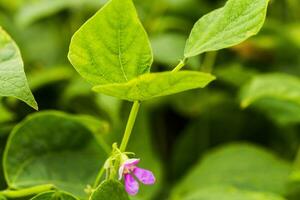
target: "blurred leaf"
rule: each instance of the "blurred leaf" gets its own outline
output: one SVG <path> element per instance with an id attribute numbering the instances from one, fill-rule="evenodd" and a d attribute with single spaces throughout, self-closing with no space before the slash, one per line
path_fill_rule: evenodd
<path id="1" fill-rule="evenodd" d="M 209 112 L 211 108 L 212 107 L 218 105 L 224 104 L 224 101 L 228 101 L 228 98 L 230 98 L 225 92 L 209 90 L 210 89 L 203 89 L 205 90 L 200 90 L 194 91 L 194 90 L 183 93 L 181 93 L 177 94 L 171 97 L 174 97 L 170 99 L 173 109 L 175 110 L 182 115 L 191 118 L 201 115 L 208 111 Z"/>
<path id="2" fill-rule="evenodd" d="M 38 106 L 29 88 L 25 75 L 23 67 L 23 63 L 21 55 L 19 50 L 16 44 L 4 30 L 0 26 L 0 88 L 0 96 L 12 96 L 17 98 L 25 102 L 33 108 L 37 110 Z"/>
<path id="3" fill-rule="evenodd" d="M 42 18 L 50 16 L 59 12 L 67 8 L 77 8 L 84 7 L 84 6 L 92 4 L 93 6 L 98 7 L 107 1 L 105 0 L 53 0 L 36 0 L 25 4 L 24 3 L 17 14 L 16 19 L 17 23 L 21 25 L 22 26 L 26 26 Z"/>
<path id="4" fill-rule="evenodd" d="M 53 184 L 59 188 L 77 195 L 81 197 L 85 197 L 84 188 L 93 182 L 99 168 L 103 163 L 106 157 L 106 153 L 102 149 L 95 141 L 92 133 L 83 125 L 76 120 L 71 116 L 58 112 L 42 112 L 31 116 L 17 126 L 13 130 L 6 147 L 3 161 L 5 176 L 9 187 L 14 188 L 24 188 L 41 184 Z"/>
<path id="5" fill-rule="evenodd" d="M 8 10 L 13 11 L 17 10 L 22 4 L 25 1 L 23 0 L 16 0 L 12 1 L 8 0 L 0 0 L 0 3 L 1 7 L 2 7 Z"/>
<path id="6" fill-rule="evenodd" d="M 185 44 L 186 37 L 183 35 L 171 33 L 166 33 L 164 34 L 160 34 L 156 36 L 151 38 L 152 47 L 153 47 L 154 58 L 156 62 L 159 62 L 168 65 L 172 65 L 169 67 L 172 67 L 178 63 L 181 58 L 182 60 L 183 51 Z"/>
<path id="7" fill-rule="evenodd" d="M 0 129 L 0 159 L 2 162 L 3 153 L 6 142 L 7 136 L 5 132 Z M 0 190 L 5 189 L 6 187 L 6 185 L 3 172 L 3 167 L 1 162 L 0 167 Z M 0 128 L 1 128 L 5 125 L 1 124 L 0 123 Z M 1 196 L 0 194 L 0 198 L 1 200 Z"/>
<path id="8" fill-rule="evenodd" d="M 15 27 L 14 34 L 17 40 L 17 36 L 23 56 L 25 62 L 30 64 L 30 66 L 34 64 L 40 67 L 51 67 L 59 65 L 66 65 L 67 60 L 66 55 L 68 51 L 69 43 L 68 45 L 70 35 L 69 31 L 69 27 L 61 19 L 57 18 L 52 18 L 51 20 L 47 20 L 40 23 L 36 23 L 27 28 L 21 28 Z"/>
<path id="9" fill-rule="evenodd" d="M 246 85 L 241 89 L 241 106 L 245 108 L 257 101 L 264 98 L 271 98 L 283 101 L 294 103 L 300 105 L 300 80 L 296 77 L 291 75 L 285 74 L 268 74 L 256 76 Z"/>
<path id="10" fill-rule="evenodd" d="M 95 86 L 93 89 L 94 91 L 99 92 L 126 100 L 133 101 L 139 100 L 140 101 L 147 100 L 155 97 L 164 96 L 181 92 L 192 89 L 200 88 L 204 87 L 216 78 L 210 74 L 206 73 L 190 71 L 181 71 L 176 73 L 170 72 L 155 73 L 145 74 L 140 76 L 126 83 L 120 83 L 110 84 Z"/>
<path id="11" fill-rule="evenodd" d="M 222 66 L 222 65 L 215 70 L 215 73 L 217 76 L 219 78 L 217 79 L 234 86 L 239 87 L 247 82 L 258 73 L 255 70 L 244 67 L 237 63 L 236 63 L 226 66 Z"/>
<path id="12" fill-rule="evenodd" d="M 214 51 L 229 47 L 238 44 L 252 36 L 258 33 L 262 26 L 264 22 L 266 14 L 268 4 L 269 0 L 246 0 L 242 1 L 238 0 L 229 0 L 224 7 L 211 12 L 200 19 L 195 25 L 187 42 L 184 55 L 187 57 L 192 57 L 201 53 L 209 51 Z"/>
<path id="13" fill-rule="evenodd" d="M 114 125 L 119 124 L 120 120 L 120 114 L 122 110 L 121 109 L 122 101 L 119 99 L 109 96 L 102 94 L 98 94 L 97 97 L 97 103 L 108 115 L 110 119 L 110 120 L 113 124 Z"/>
<path id="14" fill-rule="evenodd" d="M 6 200 L 6 198 L 4 196 L 0 195 L 0 200 Z"/>
<path id="15" fill-rule="evenodd" d="M 78 199 L 70 194 L 60 191 L 51 191 L 47 192 L 41 193 L 37 195 L 30 199 L 33 200 L 78 200 Z"/>
<path id="16" fill-rule="evenodd" d="M 129 200 L 128 194 L 126 192 L 123 185 L 118 181 L 112 180 L 107 180 L 100 184 L 97 189 L 93 192 L 90 198 L 90 200 Z"/>
<path id="17" fill-rule="evenodd" d="M 243 144 L 235 144 L 233 145 L 225 146 L 210 153 L 198 164 L 194 168 L 177 186 L 173 192 L 174 196 L 184 196 L 186 194 L 208 186 L 223 185 L 228 185 L 233 186 L 239 189 L 260 192 L 269 192 L 277 194 L 284 194 L 286 185 L 288 182 L 288 178 L 291 168 L 290 164 L 278 159 L 270 153 L 262 149 L 255 146 Z"/>
<path id="18" fill-rule="evenodd" d="M 274 194 L 268 193 L 253 192 L 251 191 L 240 190 L 233 187 L 216 186 L 214 187 L 209 187 L 198 190 L 190 194 L 183 198 L 180 199 L 183 200 L 283 200 L 286 199 L 282 197 Z"/>
<path id="19" fill-rule="evenodd" d="M 271 98 L 265 98 L 258 100 L 252 105 L 266 115 L 275 122 L 279 124 L 280 125 L 288 125 L 299 124 L 300 122 L 300 108 L 299 103 L 282 101 L 277 99 Z"/>
<path id="20" fill-rule="evenodd" d="M 178 64 L 180 60 L 183 56 L 183 52 L 185 44 L 186 37 L 184 35 L 171 33 L 163 33 L 165 34 L 160 34 L 155 36 L 151 38 L 152 47 L 153 47 L 154 58 L 155 62 L 158 62 L 163 64 L 168 65 L 169 68 L 172 68 Z M 194 67 L 199 67 L 200 63 L 198 59 L 194 59 L 189 59 L 187 65 L 191 65 Z"/>
<path id="21" fill-rule="evenodd" d="M 110 145 L 106 143 L 104 139 L 105 137 L 109 137 L 109 133 L 111 133 L 111 128 L 109 123 L 105 121 L 101 120 L 91 116 L 85 115 L 78 115 L 73 117 L 74 119 L 83 124 L 93 133 L 99 144 L 102 148 L 107 154 L 108 156 L 111 152 L 111 148 Z"/>
<path id="22" fill-rule="evenodd" d="M 98 85 L 107 84 L 127 82 L 139 75 L 149 72 L 153 59 L 150 44 L 146 33 L 139 20 L 134 6 L 131 0 L 111 0 L 80 28 L 74 35 L 70 44 L 69 59 L 80 75 L 94 85 Z"/>
<path id="23" fill-rule="evenodd" d="M 11 112 L 5 108 L 1 101 L 1 97 L 0 100 L 0 126 L 1 124 L 1 123 L 13 120 L 15 116 L 14 113 Z"/>
<path id="24" fill-rule="evenodd" d="M 58 82 L 65 81 L 67 81 L 74 77 L 74 71 L 68 66 L 53 66 L 53 67 L 35 71 L 29 75 L 28 74 L 28 78 L 30 82 L 30 84 L 29 84 L 33 91 L 46 85 L 54 84 Z"/>
<path id="25" fill-rule="evenodd" d="M 242 88 L 240 93 L 241 99 L 241 106 L 245 108 L 253 104 L 253 105 L 266 113 L 273 119 L 283 124 L 300 122 L 300 117 L 299 113 L 300 107 L 300 80 L 296 77 L 291 75 L 274 73 L 275 74 L 267 74 L 256 76 Z"/>

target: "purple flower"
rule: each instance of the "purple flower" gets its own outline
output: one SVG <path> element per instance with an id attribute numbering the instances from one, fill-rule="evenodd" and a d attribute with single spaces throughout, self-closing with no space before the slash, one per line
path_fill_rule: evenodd
<path id="1" fill-rule="evenodd" d="M 152 172 L 148 170 L 143 169 L 136 166 L 140 161 L 140 159 L 128 159 L 120 166 L 119 171 L 119 179 L 120 181 L 124 175 L 125 188 L 128 194 L 131 195 L 136 195 L 139 189 L 139 184 L 137 180 L 135 179 L 137 179 L 141 182 L 146 185 L 150 185 L 155 183 L 155 178 Z"/>

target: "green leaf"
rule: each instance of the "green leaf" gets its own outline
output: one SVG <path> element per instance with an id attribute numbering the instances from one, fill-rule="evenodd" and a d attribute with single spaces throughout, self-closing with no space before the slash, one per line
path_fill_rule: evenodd
<path id="1" fill-rule="evenodd" d="M 2 130 L 4 125 L 2 124 L 0 124 L 1 125 L 0 132 L 0 159 L 2 162 L 3 153 L 7 138 L 6 132 L 3 130 Z M 1 163 L 0 165 L 0 190 L 2 190 L 6 188 L 6 185 L 3 173 L 3 167 Z M 1 198 L 1 193 L 0 195 L 0 200 Z"/>
<path id="2" fill-rule="evenodd" d="M 6 180 L 10 188 L 24 188 L 44 184 L 52 184 L 63 190 L 79 196 L 80 197 L 85 197 L 84 189 L 88 184 L 92 184 L 96 176 L 99 169 L 103 164 L 106 158 L 106 154 L 102 148 L 98 145 L 91 132 L 82 124 L 72 116 L 58 112 L 43 112 L 32 115 L 14 128 L 9 138 L 5 149 L 3 161 L 4 171 Z"/>
<path id="3" fill-rule="evenodd" d="M 227 84 L 235 87 L 239 87 L 244 84 L 250 80 L 256 75 L 258 74 L 255 70 L 247 68 L 243 66 L 238 63 L 231 63 L 233 64 L 225 65 L 226 66 L 222 65 L 220 67 L 216 68 L 215 73 L 219 80 Z"/>
<path id="4" fill-rule="evenodd" d="M 283 200 L 286 199 L 282 197 L 274 194 L 268 193 L 253 192 L 244 190 L 240 190 L 233 187 L 215 186 L 217 187 L 209 187 L 198 190 L 182 198 L 181 200 Z"/>
<path id="5" fill-rule="evenodd" d="M 38 106 L 29 88 L 23 67 L 23 61 L 19 49 L 15 43 L 7 33 L 0 27 L 0 96 L 12 96 L 17 98 L 27 103 L 28 105 L 37 110 Z"/>
<path id="6" fill-rule="evenodd" d="M 6 200 L 6 198 L 4 196 L 0 195 L 0 200 Z"/>
<path id="7" fill-rule="evenodd" d="M 270 74 L 258 75 L 251 79 L 247 84 L 242 87 L 240 92 L 241 106 L 245 108 L 251 105 L 255 108 L 260 110 L 269 117 L 276 122 L 283 125 L 291 124 L 295 124 L 300 122 L 300 79 L 292 75 L 275 73 Z"/>
<path id="8" fill-rule="evenodd" d="M 225 6 L 210 13 L 202 17 L 194 26 L 192 30 L 186 45 L 184 53 L 185 57 L 192 57 L 201 53 L 209 51 L 214 51 L 236 45 L 242 42 L 252 36 L 258 33 L 262 26 L 265 20 L 267 8 L 269 0 L 228 0 Z"/>
<path id="9" fill-rule="evenodd" d="M 107 1 L 105 0 L 62 0 L 64 1 L 58 0 L 33 0 L 35 1 L 28 2 L 26 1 L 22 6 L 17 14 L 16 19 L 17 23 L 21 25 L 22 26 L 26 26 L 36 21 L 45 17 L 48 17 L 68 8 L 80 8 L 88 6 L 86 5 L 91 5 L 97 7 L 98 7 Z"/>
<path id="10" fill-rule="evenodd" d="M 257 76 L 250 81 L 247 85 L 242 88 L 241 93 L 241 106 L 245 108 L 252 104 L 260 99 L 267 98 L 273 98 L 278 100 L 290 102 L 298 104 L 300 107 L 300 79 L 294 76 L 286 74 L 266 74 L 264 75 Z"/>
<path id="11" fill-rule="evenodd" d="M 75 197 L 70 194 L 66 193 L 67 192 L 57 191 L 51 191 L 47 192 L 41 193 L 37 195 L 30 199 L 33 200 L 77 200 L 79 199 Z"/>
<path id="12" fill-rule="evenodd" d="M 177 186 L 173 192 L 173 196 L 184 196 L 189 193 L 208 186 L 223 185 L 227 185 L 235 187 L 239 189 L 260 192 L 268 192 L 278 194 L 284 194 L 286 185 L 288 181 L 289 174 L 291 170 L 291 165 L 279 159 L 265 150 L 252 145 L 233 144 L 228 146 L 223 147 L 214 151 L 209 154 L 199 163 L 195 167 Z"/>
<path id="13" fill-rule="evenodd" d="M 126 83 L 120 83 L 103 85 L 97 86 L 93 88 L 94 91 L 99 92 L 116 97 L 127 100 L 134 101 L 139 100 L 141 101 L 150 99 L 155 97 L 164 96 L 177 93 L 188 90 L 198 88 L 202 88 L 215 79 L 215 77 L 210 74 L 206 73 L 190 71 L 181 71 L 175 73 L 171 72 L 153 73 L 142 75 Z"/>
<path id="14" fill-rule="evenodd" d="M 181 34 L 167 33 L 163 33 L 161 34 L 155 35 L 155 36 L 151 38 L 151 41 L 153 49 L 154 58 L 155 62 L 158 62 L 168 66 L 168 68 L 172 68 L 177 65 L 180 59 L 182 59 L 182 55 L 185 44 L 186 37 L 185 36 Z M 189 66 L 193 68 L 197 68 L 200 66 L 200 62 L 198 57 L 194 57 L 196 58 L 192 58 L 187 61 L 187 66 Z M 175 21 L 178 23 L 178 20 Z"/>
<path id="15" fill-rule="evenodd" d="M 28 74 L 28 79 L 30 82 L 30 88 L 34 91 L 42 88 L 49 85 L 54 85 L 62 82 L 66 82 L 70 80 L 70 79 L 74 77 L 74 70 L 68 66 L 52 66 L 51 68 L 47 68 L 42 70 L 39 70 L 35 71 L 29 75 Z"/>
<path id="16" fill-rule="evenodd" d="M 118 83 L 126 82 L 142 74 L 149 73 L 153 58 L 149 41 L 146 33 L 139 20 L 134 6 L 131 0 L 110 0 L 107 4 L 82 26 L 74 35 L 70 44 L 69 59 L 81 76 L 94 85 Z"/>
<path id="17" fill-rule="evenodd" d="M 98 187 L 92 194 L 90 198 L 90 200 L 129 200 L 129 198 L 125 190 L 123 185 L 118 181 L 112 180 L 109 180 L 102 182 Z"/>

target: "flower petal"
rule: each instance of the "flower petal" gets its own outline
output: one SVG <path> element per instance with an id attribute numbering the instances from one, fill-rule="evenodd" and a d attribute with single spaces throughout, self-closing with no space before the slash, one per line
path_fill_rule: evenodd
<path id="1" fill-rule="evenodd" d="M 126 174 L 124 175 L 125 179 L 124 177 L 125 181 L 125 188 L 126 192 L 130 195 L 136 195 L 138 193 L 139 187 L 139 183 L 135 180 L 131 174 Z"/>
<path id="2" fill-rule="evenodd" d="M 123 163 L 124 167 L 128 167 L 137 165 L 140 161 L 140 159 L 129 159 L 127 160 Z"/>
<path id="3" fill-rule="evenodd" d="M 140 181 L 144 184 L 146 185 L 150 185 L 155 183 L 155 178 L 152 172 L 151 171 L 136 167 L 133 172 L 134 174 L 139 180 Z"/>

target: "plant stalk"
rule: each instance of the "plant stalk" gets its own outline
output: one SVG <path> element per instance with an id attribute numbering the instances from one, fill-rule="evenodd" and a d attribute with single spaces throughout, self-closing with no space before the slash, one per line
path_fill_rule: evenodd
<path id="1" fill-rule="evenodd" d="M 178 65 L 171 71 L 173 72 L 177 72 L 183 68 L 181 67 L 184 67 L 186 63 L 186 59 L 187 60 L 185 57 L 184 59 L 180 61 Z"/>
<path id="2" fill-rule="evenodd" d="M 12 190 L 8 189 L 6 190 L 0 191 L 0 195 L 2 195 L 8 198 L 18 198 L 22 197 L 27 196 L 38 194 L 42 192 L 45 192 L 50 190 L 55 189 L 55 186 L 51 184 L 47 184 L 43 185 L 35 186 L 34 187 L 22 189 L 16 190 Z"/>
<path id="3" fill-rule="evenodd" d="M 127 123 L 124 135 L 120 146 L 120 150 L 121 152 L 125 152 L 128 142 L 130 138 L 130 137 L 133 127 L 134 126 L 138 111 L 139 111 L 140 103 L 139 101 L 135 101 L 132 107 Z"/>

